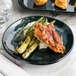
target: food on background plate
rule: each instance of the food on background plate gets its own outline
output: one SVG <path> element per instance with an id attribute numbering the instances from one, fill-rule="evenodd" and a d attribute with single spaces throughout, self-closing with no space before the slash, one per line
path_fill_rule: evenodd
<path id="1" fill-rule="evenodd" d="M 35 1 L 35 5 L 40 6 L 41 5 L 45 5 L 43 4 L 47 3 L 48 0 L 33 0 Z"/>
<path id="2" fill-rule="evenodd" d="M 67 0 L 55 0 L 55 5 L 60 8 L 63 9 L 67 9 Z"/>
<path id="3" fill-rule="evenodd" d="M 20 53 L 24 59 L 27 59 L 30 55 L 37 47 L 37 45 L 38 47 L 40 43 L 45 43 L 51 50 L 52 52 L 52 50 L 56 53 L 64 53 L 65 52 L 65 48 L 62 43 L 62 41 L 60 37 L 56 31 L 55 32 L 54 25 L 55 21 L 53 21 L 48 24 L 48 22 L 47 18 L 41 17 L 40 19 L 34 22 L 35 23 L 31 25 L 33 26 L 27 27 L 29 26 L 27 26 L 20 31 L 16 36 L 14 40 L 18 38 L 19 37 L 21 33 L 23 33 L 26 29 L 28 27 L 27 32 L 26 30 L 26 34 L 25 32 L 21 40 L 18 44 L 18 45 L 14 51 L 16 54 Z"/>

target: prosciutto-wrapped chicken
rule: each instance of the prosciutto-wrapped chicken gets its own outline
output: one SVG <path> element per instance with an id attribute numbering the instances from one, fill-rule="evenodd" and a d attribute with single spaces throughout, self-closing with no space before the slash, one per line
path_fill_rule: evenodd
<path id="1" fill-rule="evenodd" d="M 57 53 L 64 53 L 65 52 L 65 48 L 60 37 L 56 31 L 55 32 L 54 25 L 53 24 L 49 24 L 45 26 L 39 23 L 37 24 L 33 27 L 35 36 L 38 40 L 48 45 L 48 47 L 52 50 Z"/>
<path id="2" fill-rule="evenodd" d="M 63 9 L 67 9 L 67 0 L 55 0 L 55 5 L 60 8 Z"/>

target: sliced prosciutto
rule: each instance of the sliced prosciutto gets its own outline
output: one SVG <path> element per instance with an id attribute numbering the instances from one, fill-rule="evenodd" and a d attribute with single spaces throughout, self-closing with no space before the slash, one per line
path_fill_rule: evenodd
<path id="1" fill-rule="evenodd" d="M 48 45 L 48 47 L 52 50 L 57 53 L 64 53 L 65 52 L 65 48 L 62 42 L 62 40 L 56 31 L 55 32 L 54 25 L 53 24 L 49 24 L 45 26 L 39 23 L 37 24 L 33 27 L 35 36 L 38 40 Z"/>

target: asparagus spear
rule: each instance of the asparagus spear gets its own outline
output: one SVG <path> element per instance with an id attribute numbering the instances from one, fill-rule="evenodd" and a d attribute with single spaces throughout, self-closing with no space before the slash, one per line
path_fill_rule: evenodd
<path id="1" fill-rule="evenodd" d="M 57 21 L 54 20 L 49 23 L 49 24 L 53 24 Z"/>
<path id="2" fill-rule="evenodd" d="M 23 46 L 22 44 L 25 44 L 24 42 L 29 38 L 26 38 L 25 40 L 22 39 L 19 43 L 15 50 L 14 50 L 14 53 L 18 54 L 19 51 L 20 51 L 21 49 L 18 48 L 21 48 Z M 32 38 L 34 34 L 33 34 L 33 32 L 30 33 L 29 35 L 26 36 Z M 28 41 L 27 43 L 30 42 Z M 27 47 L 27 46 L 25 48 Z M 19 49 L 19 50 L 18 49 Z"/>
<path id="3" fill-rule="evenodd" d="M 22 44 L 17 50 L 21 55 L 23 52 L 24 52 L 31 40 L 30 36 L 28 36 Z"/>
<path id="4" fill-rule="evenodd" d="M 22 32 L 27 29 L 28 29 L 28 27 L 23 27 L 25 28 L 21 28 L 23 29 L 18 33 L 14 39 L 14 40 L 19 37 Z M 44 17 L 42 17 L 34 23 L 31 27 L 29 27 L 29 30 L 35 25 L 40 22 L 40 21 L 44 19 Z"/>
<path id="5" fill-rule="evenodd" d="M 34 50 L 35 50 L 38 45 L 39 45 L 40 41 L 38 41 L 38 38 L 35 43 L 28 49 L 27 50 L 22 56 L 25 60 Z"/>
<path id="6" fill-rule="evenodd" d="M 25 34 L 19 43 L 21 45 L 27 37 L 27 36 L 31 36 L 29 35 L 33 34 L 33 31 L 29 31 L 31 32 L 25 33 Z M 26 35 L 26 36 L 25 37 L 25 35 Z"/>
<path id="7" fill-rule="evenodd" d="M 35 42 L 36 38 L 35 35 L 29 44 L 28 47 L 29 47 Z"/>
<path id="8" fill-rule="evenodd" d="M 47 17 L 44 22 L 44 23 L 41 24 L 46 25 L 48 21 Z"/>

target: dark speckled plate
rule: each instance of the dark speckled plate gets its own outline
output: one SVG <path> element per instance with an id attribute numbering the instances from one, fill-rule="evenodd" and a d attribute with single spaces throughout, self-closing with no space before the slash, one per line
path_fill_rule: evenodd
<path id="1" fill-rule="evenodd" d="M 28 59 L 23 61 L 28 61 L 29 63 L 38 64 L 49 64 L 57 62 L 61 60 L 67 56 L 69 53 L 70 55 L 71 49 L 72 51 L 73 41 L 73 35 L 71 29 L 64 23 L 60 21 L 50 17 L 46 17 L 48 18 L 48 22 L 51 22 L 52 20 L 56 20 L 55 27 L 56 30 L 62 39 L 63 43 L 66 48 L 66 50 L 64 54 L 59 54 L 52 51 L 52 50 L 48 48 L 39 50 L 39 47 L 37 47 L 35 51 L 27 58 Z M 2 41 L 4 49 L 12 56 L 15 58 L 19 60 L 23 60 L 21 56 L 20 55 L 16 55 L 13 51 L 18 44 L 18 42 L 13 40 L 16 35 L 21 29 L 22 27 L 27 25 L 29 23 L 33 21 L 39 20 L 38 19 L 42 16 L 29 16 L 31 17 L 26 17 L 21 19 L 17 21 L 12 24 L 10 24 L 12 25 L 8 27 L 3 36 Z"/>
<path id="2" fill-rule="evenodd" d="M 67 0 L 67 9 L 65 10 L 63 10 L 55 6 L 54 3 L 55 0 L 47 0 L 49 1 L 45 4 L 41 6 L 37 6 L 34 4 L 34 0 L 18 0 L 19 3 L 22 7 L 27 8 L 33 10 L 41 10 L 48 11 L 59 12 L 63 12 L 76 13 L 76 9 L 74 8 L 75 0 Z"/>

